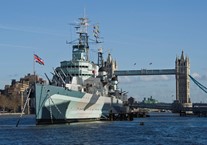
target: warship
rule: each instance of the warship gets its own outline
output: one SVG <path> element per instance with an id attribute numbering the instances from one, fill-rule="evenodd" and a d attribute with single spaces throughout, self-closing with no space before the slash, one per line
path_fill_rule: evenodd
<path id="1" fill-rule="evenodd" d="M 53 69 L 52 75 L 54 76 L 50 80 L 46 74 L 49 83 L 35 83 L 33 93 L 35 100 L 35 104 L 36 124 L 70 123 L 72 122 L 87 121 L 100 120 L 108 118 L 110 113 L 116 113 L 125 112 L 126 108 L 124 107 L 123 102 L 127 97 L 118 87 L 118 81 L 117 77 L 113 75 L 114 70 L 116 70 L 117 66 L 116 61 L 113 60 L 109 52 L 108 56 L 105 62 L 103 58 L 103 53 L 101 49 L 97 48 L 98 59 L 97 64 L 89 60 L 89 32 L 88 34 L 89 21 L 87 17 L 83 17 L 78 19 L 78 23 L 76 23 L 75 28 L 77 36 L 76 40 L 69 42 L 72 47 L 72 59 L 68 61 L 64 61 L 60 62 L 60 66 Z M 94 43 L 99 43 L 99 27 L 96 25 L 93 26 Z"/>

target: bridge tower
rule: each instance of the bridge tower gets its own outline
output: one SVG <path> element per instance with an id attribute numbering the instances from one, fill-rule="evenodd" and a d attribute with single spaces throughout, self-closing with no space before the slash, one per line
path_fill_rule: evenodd
<path id="1" fill-rule="evenodd" d="M 189 79 L 190 71 L 190 64 L 189 57 L 184 57 L 184 53 L 183 50 L 180 58 L 177 57 L 175 62 L 176 80 L 176 100 L 183 104 L 189 104 L 191 103 L 190 98 L 190 77 Z"/>

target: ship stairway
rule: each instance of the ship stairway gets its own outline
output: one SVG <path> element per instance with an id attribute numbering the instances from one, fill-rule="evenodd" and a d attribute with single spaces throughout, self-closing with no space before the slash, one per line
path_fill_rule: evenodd
<path id="1" fill-rule="evenodd" d="M 24 105 L 20 116 L 17 122 L 16 127 L 18 127 L 20 120 L 22 117 L 22 116 L 24 113 L 26 106 L 29 102 L 30 97 L 29 99 L 29 97 L 32 89 L 30 88 L 27 96 L 26 101 Z"/>
<path id="2" fill-rule="evenodd" d="M 194 83 L 203 91 L 206 93 L 207 93 L 207 87 L 206 87 L 203 85 L 190 75 L 189 76 Z"/>

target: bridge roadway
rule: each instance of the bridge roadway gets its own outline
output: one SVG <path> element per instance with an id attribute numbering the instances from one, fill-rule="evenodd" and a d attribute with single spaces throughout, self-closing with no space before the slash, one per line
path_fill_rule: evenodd
<path id="1" fill-rule="evenodd" d="M 144 103 L 140 102 L 142 103 L 135 103 L 131 105 L 130 106 L 130 107 L 135 108 L 144 108 L 155 109 L 168 110 L 172 110 L 173 108 L 172 107 L 172 103 L 151 103 L 153 104 L 148 103 Z"/>
<path id="2" fill-rule="evenodd" d="M 171 103 L 153 103 L 155 104 L 144 103 L 140 102 L 142 103 L 135 103 L 129 106 L 132 108 L 142 108 L 157 109 L 164 110 L 179 111 L 185 111 L 183 112 L 189 111 L 193 111 L 194 114 L 205 113 L 207 116 L 207 103 L 194 103 L 193 102 L 192 107 L 187 107 L 179 106 L 179 104 L 175 105 L 177 104 Z"/>
<path id="3" fill-rule="evenodd" d="M 140 70 L 118 70 L 114 71 L 114 75 L 119 76 L 125 76 L 140 75 L 174 75 L 176 74 L 176 70 L 174 69 L 156 69 L 152 70 L 142 69 Z"/>

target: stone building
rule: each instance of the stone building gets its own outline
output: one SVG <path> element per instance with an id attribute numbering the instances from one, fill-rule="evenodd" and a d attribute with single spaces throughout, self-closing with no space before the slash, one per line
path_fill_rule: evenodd
<path id="1" fill-rule="evenodd" d="M 183 104 L 187 103 L 191 103 L 190 98 L 190 77 L 189 79 L 190 71 L 190 64 L 189 57 L 184 57 L 184 53 L 183 50 L 180 58 L 177 57 L 175 62 L 176 78 L 176 100 Z"/>
<path id="2" fill-rule="evenodd" d="M 109 52 L 107 59 L 105 63 L 105 66 L 107 70 L 108 76 L 110 78 L 113 76 L 114 72 L 114 71 L 118 69 L 118 66 L 115 60 L 113 60 L 111 55 Z"/>
<path id="3" fill-rule="evenodd" d="M 36 75 L 28 74 L 22 78 L 18 81 L 14 79 L 11 81 L 11 85 L 5 85 L 5 86 L 4 90 L 1 91 L 2 95 L 8 96 L 6 97 L 10 99 L 10 104 L 16 105 L 17 107 L 15 108 L 20 108 L 17 110 L 19 112 L 23 109 L 24 103 L 25 103 L 28 91 L 27 91 L 30 86 L 36 82 L 42 83 L 46 83 L 46 81 L 41 78 L 40 78 Z M 15 112 L 17 111 L 16 110 L 13 110 Z"/>

